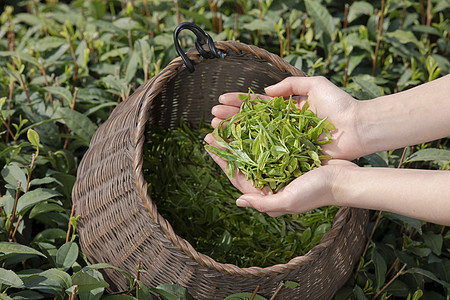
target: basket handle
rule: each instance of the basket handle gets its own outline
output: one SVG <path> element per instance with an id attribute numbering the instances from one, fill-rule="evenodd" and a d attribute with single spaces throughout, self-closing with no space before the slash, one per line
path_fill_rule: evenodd
<path id="1" fill-rule="evenodd" d="M 223 58 L 224 56 L 223 52 L 219 50 L 215 47 L 214 42 L 209 34 L 205 33 L 202 29 L 193 23 L 189 22 L 183 22 L 178 25 L 175 29 L 173 35 L 175 47 L 177 52 L 182 58 L 187 69 L 192 73 L 195 69 L 193 63 L 190 61 L 178 42 L 178 35 L 182 30 L 187 29 L 193 32 L 196 36 L 195 46 L 198 52 L 205 58 Z M 210 51 L 206 52 L 202 46 L 207 44 Z"/>

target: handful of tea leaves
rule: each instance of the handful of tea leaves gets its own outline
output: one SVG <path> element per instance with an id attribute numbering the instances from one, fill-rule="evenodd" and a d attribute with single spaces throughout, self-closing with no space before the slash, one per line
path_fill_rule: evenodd
<path id="1" fill-rule="evenodd" d="M 287 101 L 282 97 L 276 97 L 269 100 L 261 99 L 250 90 L 248 94 L 240 94 L 239 98 L 244 101 L 239 112 L 230 118 L 223 121 L 214 130 L 213 135 L 217 142 L 224 150 L 208 145 L 204 146 L 207 150 L 227 161 L 227 172 L 230 178 L 233 179 L 235 169 L 240 170 L 258 189 L 268 185 L 272 191 L 277 191 L 302 174 L 320 166 L 322 160 L 331 159 L 330 156 L 322 155 L 320 145 L 331 143 L 331 136 L 330 131 L 335 129 L 334 125 L 325 118 L 319 118 L 310 109 L 307 101 L 300 110 L 296 106 L 296 101 L 290 97 Z M 317 140 L 322 133 L 326 134 L 327 140 Z M 228 122 L 224 127 L 223 122 Z"/>

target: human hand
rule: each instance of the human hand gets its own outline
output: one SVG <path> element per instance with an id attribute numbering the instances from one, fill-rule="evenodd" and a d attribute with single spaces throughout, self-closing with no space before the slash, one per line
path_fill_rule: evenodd
<path id="1" fill-rule="evenodd" d="M 348 161 L 334 159 L 327 162 L 322 166 L 305 173 L 294 180 L 275 194 L 271 193 L 270 189 L 266 187 L 261 190 L 253 186 L 250 180 L 245 179 L 244 174 L 235 170 L 235 175 L 233 179 L 230 179 L 233 185 L 243 193 L 236 201 L 237 205 L 243 207 L 252 207 L 273 217 L 277 217 L 286 214 L 296 214 L 305 212 L 320 207 L 330 205 L 338 205 L 336 199 L 336 193 L 339 189 L 336 183 L 338 175 L 346 168 L 358 168 L 356 165 Z M 210 153 L 211 157 L 222 169 L 227 175 L 226 168 L 226 162 L 215 154 Z M 210 134 L 205 137 L 205 141 L 209 144 L 215 147 L 219 147 L 216 142 L 213 136 Z"/>
<path id="2" fill-rule="evenodd" d="M 305 173 L 294 180 L 275 194 L 245 193 L 236 200 L 236 204 L 241 207 L 252 207 L 273 217 L 277 217 L 286 214 L 299 214 L 319 207 L 331 205 L 338 205 L 341 203 L 336 199 L 336 195 L 339 191 L 338 182 L 337 178 L 343 169 L 348 168 L 358 168 L 355 164 L 344 160 L 330 160 L 324 165 Z"/>
<path id="3" fill-rule="evenodd" d="M 289 77 L 274 85 L 265 89 L 267 95 L 271 97 L 296 95 L 295 99 L 298 101 L 299 108 L 308 100 L 310 108 L 317 116 L 322 118 L 327 117 L 335 126 L 337 129 L 331 132 L 331 137 L 332 143 L 323 145 L 323 153 L 331 156 L 337 159 L 344 159 L 351 160 L 361 156 L 365 152 L 362 145 L 360 137 L 358 133 L 358 101 L 323 77 Z M 215 128 L 221 121 L 230 117 L 237 113 L 242 103 L 237 96 L 240 93 L 229 93 L 220 96 L 219 101 L 222 105 L 218 105 L 212 108 L 212 113 L 215 117 L 211 123 Z"/>
<path id="4" fill-rule="evenodd" d="M 220 166 L 223 171 L 227 176 L 231 182 L 241 193 L 246 194 L 246 193 L 255 194 L 266 195 L 271 193 L 271 189 L 267 186 L 262 189 L 257 189 L 259 188 L 254 187 L 251 181 L 246 179 L 245 175 L 241 172 L 236 169 L 233 179 L 230 178 L 226 169 L 227 163 L 226 161 L 215 154 L 208 151 L 209 154 L 216 163 Z M 205 140 L 208 144 L 212 146 L 220 149 L 225 150 L 224 148 L 218 145 L 214 137 L 210 134 L 206 135 Z"/>

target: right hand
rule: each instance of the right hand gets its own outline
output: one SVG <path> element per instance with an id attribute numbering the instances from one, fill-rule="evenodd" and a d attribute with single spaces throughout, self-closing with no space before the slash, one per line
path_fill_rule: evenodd
<path id="1" fill-rule="evenodd" d="M 358 101 L 323 77 L 288 77 L 282 81 L 265 89 L 268 96 L 273 97 L 281 96 L 286 97 L 293 95 L 298 102 L 299 109 L 304 104 L 307 99 L 310 108 L 317 116 L 322 118 L 326 117 L 335 125 L 336 129 L 331 134 L 332 143 L 323 145 L 323 153 L 331 156 L 336 159 L 341 159 L 352 160 L 361 156 L 366 152 L 360 139 L 358 128 Z M 237 96 L 240 93 L 228 93 L 219 96 L 219 102 L 223 104 L 213 107 L 212 113 L 215 117 L 211 123 L 215 128 L 221 121 L 230 117 L 237 113 L 242 103 Z"/>

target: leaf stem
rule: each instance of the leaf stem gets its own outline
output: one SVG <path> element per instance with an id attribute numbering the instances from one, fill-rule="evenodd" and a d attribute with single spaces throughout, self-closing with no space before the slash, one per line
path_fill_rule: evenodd
<path id="1" fill-rule="evenodd" d="M 378 25 L 378 30 L 377 41 L 374 55 L 373 59 L 372 74 L 373 77 L 375 75 L 377 58 L 380 45 L 381 41 L 381 37 L 383 29 L 384 14 L 385 6 L 385 0 L 382 0 L 381 5 L 381 13 Z"/>
<path id="2" fill-rule="evenodd" d="M 283 286 L 283 284 L 284 283 L 280 282 L 277 288 L 274 293 L 269 300 L 274 300 L 277 295 L 280 291 Z"/>
<path id="3" fill-rule="evenodd" d="M 250 298 L 249 299 L 249 300 L 253 300 L 256 296 L 259 289 L 259 285 L 257 285 L 254 290 Z"/>
<path id="4" fill-rule="evenodd" d="M 18 181 L 18 186 L 16 190 L 16 192 L 14 204 L 12 213 L 10 221 L 10 225 L 8 229 L 8 234 L 7 232 L 8 239 L 9 239 L 15 218 L 16 214 L 17 205 L 19 197 L 19 194 L 22 181 Z"/>
<path id="5" fill-rule="evenodd" d="M 405 268 L 406 268 L 407 264 L 405 263 L 401 269 L 397 272 L 393 278 L 376 293 L 372 299 L 373 300 L 374 300 L 390 285 L 393 281 L 399 277 Z"/>
<path id="6" fill-rule="evenodd" d="M 22 73 L 20 73 L 19 76 L 21 83 L 21 85 L 23 89 L 27 99 L 28 104 L 32 105 L 31 104 L 31 100 L 30 100 L 28 92 L 26 88 L 25 83 L 23 79 Z M 32 113 L 33 111 L 33 110 L 31 106 L 30 106 Z"/>
<path id="7" fill-rule="evenodd" d="M 72 205 L 71 212 L 69 220 L 68 228 L 66 236 L 66 243 L 69 242 L 70 234 L 72 225 L 71 227 L 71 220 L 74 214 L 74 205 Z"/>
<path id="8" fill-rule="evenodd" d="M 78 72 L 79 67 L 77 62 L 75 54 L 72 43 L 71 39 L 71 35 L 69 33 L 67 37 L 67 38 L 69 46 L 71 52 L 72 58 L 74 62 L 74 66 L 75 68 L 73 78 L 73 86 L 77 85 L 76 84 Z"/>
<path id="9" fill-rule="evenodd" d="M 48 88 L 50 86 L 48 81 L 47 79 L 46 72 L 44 66 L 42 57 L 39 58 L 40 70 L 44 78 L 45 83 Z M 51 103 L 53 102 L 52 93 L 49 93 L 49 99 Z"/>

